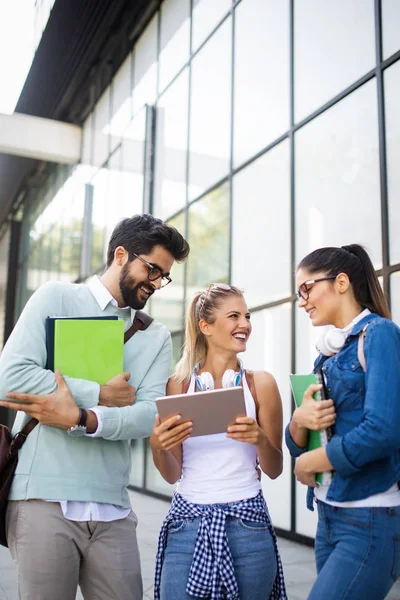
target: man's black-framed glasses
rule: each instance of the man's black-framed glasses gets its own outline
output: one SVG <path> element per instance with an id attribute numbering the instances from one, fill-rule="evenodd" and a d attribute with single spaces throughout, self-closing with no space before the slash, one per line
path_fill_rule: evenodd
<path id="1" fill-rule="evenodd" d="M 131 254 L 145 264 L 148 270 L 148 277 L 149 281 L 155 281 L 160 278 L 162 282 L 161 287 L 167 286 L 173 280 L 168 276 L 163 274 L 161 269 L 157 266 L 150 263 L 138 255 L 134 253 Z"/>
<path id="2" fill-rule="evenodd" d="M 308 280 L 301 284 L 299 288 L 296 293 L 297 296 L 299 300 L 302 299 L 306 301 L 309 299 L 309 294 L 312 288 L 308 287 L 318 282 L 336 279 L 337 275 L 330 275 L 332 276 L 328 276 L 310 280 Z"/>

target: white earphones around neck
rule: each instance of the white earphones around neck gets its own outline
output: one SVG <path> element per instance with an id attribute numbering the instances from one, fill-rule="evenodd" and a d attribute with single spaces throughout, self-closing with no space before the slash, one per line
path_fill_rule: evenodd
<path id="1" fill-rule="evenodd" d="M 344 329 L 334 328 L 324 333 L 317 342 L 316 347 L 317 351 L 328 357 L 333 356 L 339 352 L 343 347 L 347 338 L 355 324 L 361 320 L 371 312 L 367 309 L 364 309 L 361 313 L 354 318 Z"/>
<path id="2" fill-rule="evenodd" d="M 236 372 L 232 369 L 229 369 L 224 372 L 222 380 L 222 387 L 225 388 L 236 387 L 240 385 L 242 380 L 243 374 L 243 365 L 242 360 L 238 359 L 240 371 Z M 213 390 L 215 386 L 213 376 L 208 372 L 204 372 L 198 375 L 198 370 L 200 367 L 199 362 L 194 368 L 193 372 L 194 372 L 196 387 L 201 391 Z"/>

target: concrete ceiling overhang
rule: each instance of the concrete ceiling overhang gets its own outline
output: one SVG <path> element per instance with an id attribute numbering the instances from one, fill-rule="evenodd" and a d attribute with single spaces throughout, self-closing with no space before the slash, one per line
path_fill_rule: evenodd
<path id="1" fill-rule="evenodd" d="M 15 110 L 21 113 L 73 123 L 80 125 L 123 61 L 146 22 L 156 10 L 158 2 L 150 0 L 56 0 L 33 61 Z M 0 225 L 5 221 L 16 200 L 39 165 L 37 160 L 0 153 Z"/>

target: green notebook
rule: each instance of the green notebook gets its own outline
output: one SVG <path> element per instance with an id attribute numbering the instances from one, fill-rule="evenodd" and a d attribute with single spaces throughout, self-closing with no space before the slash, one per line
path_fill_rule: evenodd
<path id="1" fill-rule="evenodd" d="M 302 403 L 304 394 L 309 385 L 323 383 L 322 375 L 318 374 L 297 375 L 293 374 L 290 377 L 292 391 L 296 406 L 299 407 Z M 325 446 L 328 442 L 331 436 L 331 432 L 328 428 L 320 431 L 313 430 L 309 430 L 309 450 L 313 450 Z M 329 485 L 332 478 L 330 471 L 325 473 L 318 473 L 316 476 L 317 483 L 325 485 Z M 316 401 L 320 401 L 325 399 L 324 391 L 323 389 L 313 395 Z"/>
<path id="2" fill-rule="evenodd" d="M 63 375 L 93 381 L 103 385 L 116 375 L 123 372 L 124 328 L 124 322 L 119 320 L 72 319 L 56 319 L 54 325 L 54 370 L 59 369 Z"/>

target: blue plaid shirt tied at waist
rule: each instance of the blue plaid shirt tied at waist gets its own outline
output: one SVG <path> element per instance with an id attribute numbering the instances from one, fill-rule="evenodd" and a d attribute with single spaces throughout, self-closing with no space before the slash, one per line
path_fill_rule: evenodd
<path id="1" fill-rule="evenodd" d="M 156 562 L 154 600 L 160 600 L 160 588 L 161 576 L 164 554 L 167 544 L 168 526 L 171 521 L 190 519 L 200 517 L 192 564 L 190 569 L 186 592 L 190 595 L 213 600 L 239 600 L 239 593 L 234 571 L 233 561 L 228 543 L 225 526 L 226 516 L 230 517 L 266 523 L 273 538 L 277 560 L 277 574 L 269 600 L 287 600 L 283 575 L 283 569 L 278 550 L 276 537 L 261 490 L 256 497 L 229 504 L 202 505 L 189 502 L 175 492 L 170 509 L 163 523 L 159 538 Z"/>

